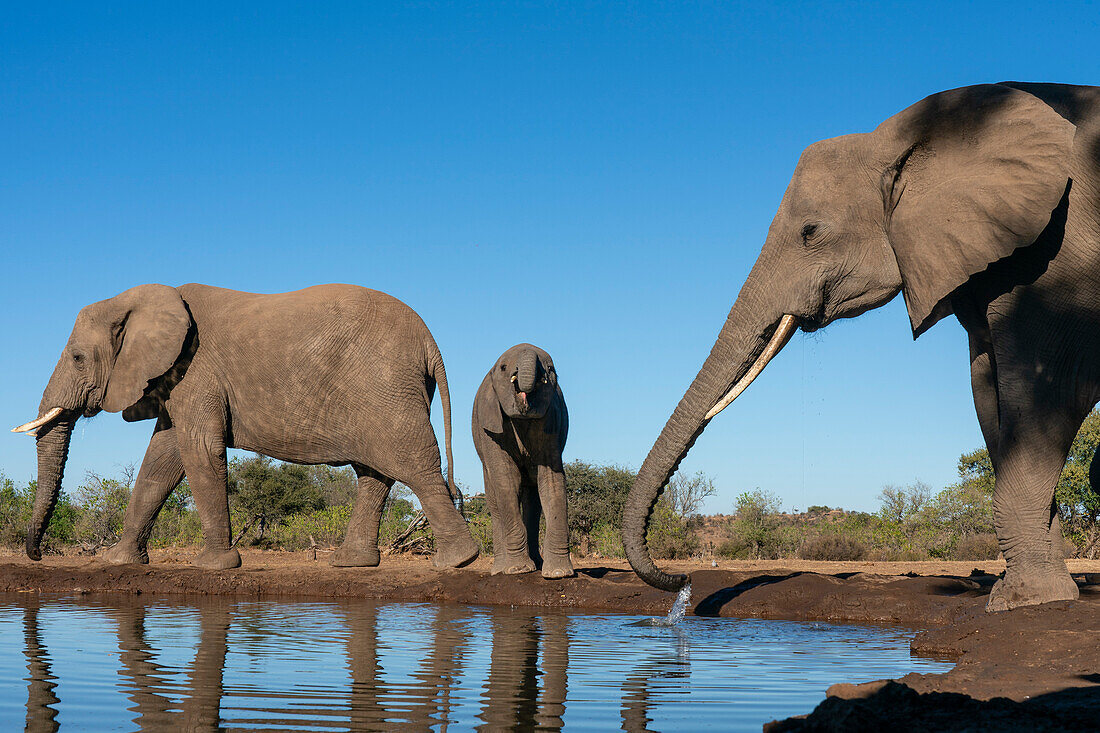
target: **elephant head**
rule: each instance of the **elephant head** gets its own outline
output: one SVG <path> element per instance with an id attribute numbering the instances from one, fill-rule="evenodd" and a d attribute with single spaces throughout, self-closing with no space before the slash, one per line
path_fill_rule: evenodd
<path id="1" fill-rule="evenodd" d="M 992 263 L 1037 240 L 1068 193 L 1072 144 L 1076 128 L 1039 99 L 1006 83 L 957 89 L 930 96 L 886 121 L 873 131 L 816 142 L 803 152 L 756 260 L 707 359 L 670 417 L 639 471 L 624 511 L 624 545 L 632 567 L 647 583 L 672 592 L 686 584 L 686 577 L 666 574 L 655 567 L 644 540 L 649 516 L 666 483 L 710 420 L 744 390 L 797 329 L 814 331 L 839 318 L 852 317 L 889 302 L 899 291 L 903 292 L 915 338 L 952 311 L 951 293 Z"/>
<path id="2" fill-rule="evenodd" d="M 496 405 L 487 405 L 483 413 L 488 423 L 485 427 L 491 432 L 500 433 L 503 429 L 503 415 L 513 419 L 537 419 L 546 416 L 558 391 L 557 376 L 552 360 L 547 352 L 531 344 L 523 343 L 512 347 L 499 357 L 490 372 L 492 395 L 482 395 L 487 399 L 494 401 Z"/>
<path id="3" fill-rule="evenodd" d="M 170 370 L 180 357 L 191 326 L 191 317 L 178 292 L 169 286 L 150 284 L 130 289 L 113 298 L 88 305 L 80 311 L 68 342 L 44 391 L 37 419 L 12 430 L 36 436 L 38 460 L 38 481 L 36 498 L 26 540 L 26 552 L 31 559 L 40 560 L 40 543 L 59 494 L 73 424 L 81 416 L 91 417 L 103 410 L 110 412 L 124 411 L 126 420 L 142 419 L 156 414 L 147 403 L 151 384 Z"/>

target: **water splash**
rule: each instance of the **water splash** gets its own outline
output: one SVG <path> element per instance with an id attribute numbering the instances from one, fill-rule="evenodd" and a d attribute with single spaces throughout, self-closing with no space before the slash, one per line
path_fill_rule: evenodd
<path id="1" fill-rule="evenodd" d="M 690 582 L 681 588 L 666 618 L 662 619 L 658 618 L 654 618 L 644 619 L 632 625 L 639 626 L 666 627 L 674 627 L 686 614 L 687 609 L 690 602 L 692 590 Z"/>

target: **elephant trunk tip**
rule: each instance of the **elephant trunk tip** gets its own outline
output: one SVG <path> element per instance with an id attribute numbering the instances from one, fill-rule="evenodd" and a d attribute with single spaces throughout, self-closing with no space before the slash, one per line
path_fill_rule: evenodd
<path id="1" fill-rule="evenodd" d="M 26 553 L 28 558 L 34 561 L 41 561 L 41 551 L 40 544 L 34 541 L 33 537 L 29 533 L 26 542 Z"/>

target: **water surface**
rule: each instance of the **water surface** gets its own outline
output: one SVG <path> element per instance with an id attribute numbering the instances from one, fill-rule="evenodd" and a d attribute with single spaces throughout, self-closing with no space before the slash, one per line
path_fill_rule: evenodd
<path id="1" fill-rule="evenodd" d="M 640 616 L 555 613 L 544 609 L 357 602 L 299 602 L 216 599 L 189 602 L 129 597 L 47 597 L 0 593 L 0 730 L 155 730 L 395 730 L 758 730 L 765 721 L 811 711 L 834 681 L 859 682 L 918 671 L 945 671 L 950 663 L 910 657 L 908 632 L 902 629 L 774 621 L 686 618 L 673 627 L 637 626 Z"/>

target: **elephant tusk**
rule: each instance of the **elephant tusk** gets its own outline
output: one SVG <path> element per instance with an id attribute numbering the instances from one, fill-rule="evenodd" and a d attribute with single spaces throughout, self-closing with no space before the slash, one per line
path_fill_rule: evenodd
<path id="1" fill-rule="evenodd" d="M 725 395 L 719 402 L 706 413 L 705 419 L 710 420 L 733 402 L 752 382 L 763 370 L 771 360 L 788 342 L 798 326 L 798 318 L 788 314 L 783 316 L 776 330 L 763 351 L 749 370 Z"/>
<path id="2" fill-rule="evenodd" d="M 57 418 L 64 410 L 60 407 L 55 407 L 35 420 L 26 423 L 12 429 L 12 432 L 19 433 L 26 433 L 36 437 L 38 428 L 48 424 Z"/>

